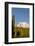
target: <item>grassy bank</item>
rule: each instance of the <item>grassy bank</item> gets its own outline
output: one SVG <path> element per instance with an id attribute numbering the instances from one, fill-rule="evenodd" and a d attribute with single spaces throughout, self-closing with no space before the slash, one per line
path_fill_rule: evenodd
<path id="1" fill-rule="evenodd" d="M 15 27 L 13 31 L 13 35 L 12 33 L 13 37 L 14 38 L 24 38 L 29 37 L 29 28 L 25 28 L 19 27 Z"/>

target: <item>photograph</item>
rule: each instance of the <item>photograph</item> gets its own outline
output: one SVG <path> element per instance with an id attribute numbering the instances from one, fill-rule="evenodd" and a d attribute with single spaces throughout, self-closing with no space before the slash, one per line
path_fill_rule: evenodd
<path id="1" fill-rule="evenodd" d="M 30 43 L 34 42 L 34 3 L 26 3 L 14 2 L 5 2 L 5 44 L 12 44 L 25 43 Z"/>
<path id="2" fill-rule="evenodd" d="M 25 38 L 29 37 L 29 30 L 30 26 L 29 21 L 29 8 L 12 8 L 12 38 Z"/>

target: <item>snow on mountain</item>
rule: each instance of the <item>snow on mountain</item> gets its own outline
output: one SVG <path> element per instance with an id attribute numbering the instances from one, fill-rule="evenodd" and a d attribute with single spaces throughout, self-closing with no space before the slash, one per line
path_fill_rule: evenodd
<path id="1" fill-rule="evenodd" d="M 29 24 L 25 22 L 19 22 L 16 26 L 18 27 L 29 28 Z"/>

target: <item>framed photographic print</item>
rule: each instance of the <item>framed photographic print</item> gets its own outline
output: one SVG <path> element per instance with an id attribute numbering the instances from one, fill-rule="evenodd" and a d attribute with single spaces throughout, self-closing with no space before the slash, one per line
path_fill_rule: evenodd
<path id="1" fill-rule="evenodd" d="M 34 4 L 32 3 L 26 3 L 14 2 L 5 2 L 5 44 L 11 44 L 24 43 L 30 43 L 34 42 Z"/>

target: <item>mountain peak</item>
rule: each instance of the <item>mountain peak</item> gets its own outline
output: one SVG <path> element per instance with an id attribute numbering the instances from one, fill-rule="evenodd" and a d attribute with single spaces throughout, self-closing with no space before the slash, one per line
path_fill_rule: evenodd
<path id="1" fill-rule="evenodd" d="M 29 28 L 29 24 L 25 22 L 19 22 L 17 25 L 17 27 Z"/>

